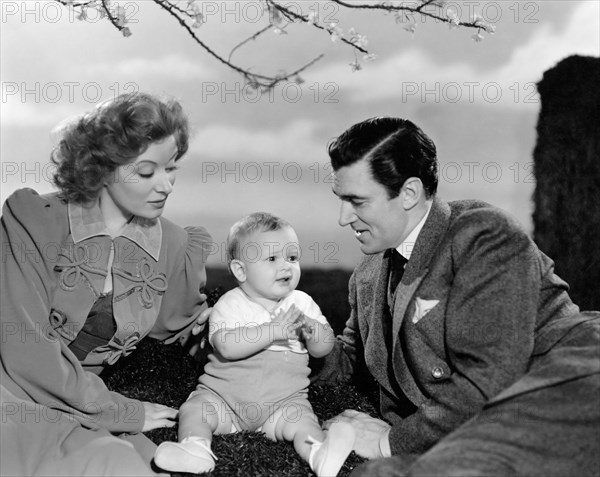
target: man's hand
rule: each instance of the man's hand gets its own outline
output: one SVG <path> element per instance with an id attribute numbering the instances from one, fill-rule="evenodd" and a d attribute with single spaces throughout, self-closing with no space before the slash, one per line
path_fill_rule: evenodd
<path id="1" fill-rule="evenodd" d="M 349 423 L 354 428 L 356 435 L 354 450 L 358 455 L 364 458 L 371 459 L 383 457 L 380 445 L 380 441 L 384 440 L 389 447 L 388 437 L 391 426 L 384 421 L 370 416 L 368 414 L 353 410 L 346 410 L 337 416 L 325 422 L 323 427 L 327 429 L 331 423 L 340 421 Z"/>
<path id="2" fill-rule="evenodd" d="M 142 402 L 145 413 L 145 419 L 142 432 L 146 432 L 154 429 L 166 427 L 173 427 L 176 423 L 175 419 L 178 413 L 176 409 L 161 404 L 146 402 Z"/>

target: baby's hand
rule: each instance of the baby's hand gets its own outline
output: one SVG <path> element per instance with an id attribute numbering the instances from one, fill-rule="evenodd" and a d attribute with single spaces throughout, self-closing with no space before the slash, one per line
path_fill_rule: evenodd
<path id="1" fill-rule="evenodd" d="M 298 329 L 302 324 L 302 317 L 304 316 L 301 311 L 292 304 L 286 311 L 280 310 L 279 312 L 271 322 L 274 328 L 275 334 L 275 339 L 298 339 Z"/>
<path id="2" fill-rule="evenodd" d="M 297 330 L 299 338 L 304 341 L 307 341 L 313 338 L 315 331 L 315 326 L 316 322 L 314 319 L 310 318 L 303 314 L 301 321 L 301 325 Z"/>

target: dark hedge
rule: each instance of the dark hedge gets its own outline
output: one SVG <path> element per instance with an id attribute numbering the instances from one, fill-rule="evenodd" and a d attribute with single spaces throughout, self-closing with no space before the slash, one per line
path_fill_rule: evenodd
<path id="1" fill-rule="evenodd" d="M 570 56 L 544 73 L 543 78 L 537 85 L 541 100 L 541 109 L 537 126 L 537 142 L 534 152 L 534 164 L 536 187 L 534 196 L 535 210 L 533 215 L 534 239 L 542 251 L 555 261 L 556 273 L 570 285 L 570 296 L 581 309 L 600 310 L 600 87 L 600 57 Z"/>

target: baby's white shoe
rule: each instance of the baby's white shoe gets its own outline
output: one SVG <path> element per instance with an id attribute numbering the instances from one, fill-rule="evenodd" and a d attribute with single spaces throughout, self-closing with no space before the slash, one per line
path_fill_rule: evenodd
<path id="1" fill-rule="evenodd" d="M 216 457 L 210 448 L 210 441 L 204 438 L 192 436 L 186 438 L 179 443 L 173 442 L 164 442 L 159 445 L 155 452 L 154 459 L 155 464 L 162 469 L 170 471 L 194 473 L 204 473 L 214 470 Z"/>
<path id="2" fill-rule="evenodd" d="M 335 477 L 345 462 L 348 456 L 354 448 L 355 438 L 355 433 L 354 429 L 350 424 L 342 422 L 338 422 L 332 424 L 326 434 L 326 439 L 322 442 L 316 441 L 309 436 L 312 446 L 309 457 L 309 465 L 318 477 Z"/>

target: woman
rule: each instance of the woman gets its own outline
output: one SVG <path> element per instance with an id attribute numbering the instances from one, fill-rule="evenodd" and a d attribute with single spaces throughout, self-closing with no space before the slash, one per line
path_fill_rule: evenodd
<path id="1" fill-rule="evenodd" d="M 184 230 L 161 217 L 167 198 L 172 191 L 178 162 L 188 149 L 188 125 L 180 105 L 174 101 L 162 101 L 145 93 L 122 95 L 67 125 L 51 158 L 57 166 L 55 182 L 60 192 L 41 196 L 31 189 L 21 189 L 8 198 L 3 208 L 2 227 L 1 373 L 2 407 L 2 475 L 151 475 L 150 462 L 155 447 L 141 432 L 174 425 L 175 410 L 159 404 L 138 401 L 108 390 L 97 374 L 134 350 L 138 341 L 148 336 L 170 343 L 198 333 L 206 320 L 204 297 L 199 291 L 206 281 L 204 264 L 210 239 L 204 228 L 190 227 Z"/>

